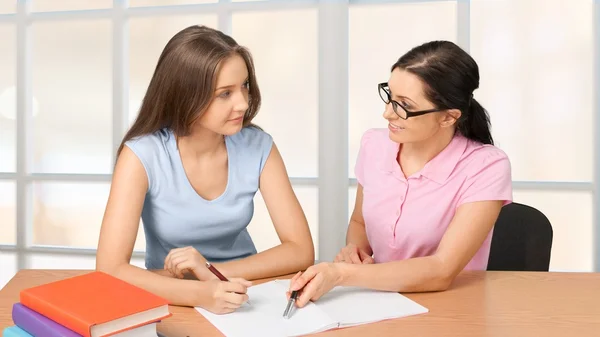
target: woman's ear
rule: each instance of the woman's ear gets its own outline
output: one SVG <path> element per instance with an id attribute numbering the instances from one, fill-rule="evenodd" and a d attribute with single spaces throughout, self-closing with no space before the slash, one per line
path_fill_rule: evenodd
<path id="1" fill-rule="evenodd" d="M 443 127 L 449 127 L 453 125 L 458 121 L 462 114 L 460 110 L 456 109 L 450 109 L 445 111 L 442 115 L 443 116 L 439 124 Z"/>

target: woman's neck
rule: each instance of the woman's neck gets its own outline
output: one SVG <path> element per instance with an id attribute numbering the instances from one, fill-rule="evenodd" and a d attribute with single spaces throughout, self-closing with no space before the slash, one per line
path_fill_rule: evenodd
<path id="1" fill-rule="evenodd" d="M 177 144 L 180 152 L 198 158 L 208 156 L 212 156 L 220 152 L 224 147 L 224 136 L 222 135 L 206 129 L 194 129 L 191 134 L 187 136 L 179 137 Z"/>
<path id="2" fill-rule="evenodd" d="M 409 143 L 401 144 L 399 153 L 397 158 L 396 158 L 401 167 L 408 166 L 412 168 L 417 168 L 410 171 L 418 171 L 447 147 L 454 137 L 454 130 L 442 130 L 439 134 L 424 141 L 415 143 Z"/>

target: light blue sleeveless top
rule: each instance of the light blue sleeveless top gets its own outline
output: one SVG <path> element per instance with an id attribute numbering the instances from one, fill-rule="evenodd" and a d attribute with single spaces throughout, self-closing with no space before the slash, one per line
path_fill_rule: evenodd
<path id="1" fill-rule="evenodd" d="M 226 136 L 225 140 L 228 156 L 228 179 L 226 188 L 223 194 L 214 200 L 207 200 L 198 195 L 190 183 L 185 173 L 174 135 L 170 129 L 163 129 L 151 134 L 135 138 L 125 143 L 140 159 L 147 173 L 149 186 L 145 199 L 141 216 L 145 230 L 146 246 L 145 264 L 147 269 L 162 269 L 167 255 L 171 249 L 193 245 L 207 260 L 217 263 L 246 257 L 256 253 L 256 249 L 247 229 L 254 212 L 253 198 L 258 189 L 260 175 L 270 152 L 273 143 L 270 134 L 249 125 L 234 135 Z"/>

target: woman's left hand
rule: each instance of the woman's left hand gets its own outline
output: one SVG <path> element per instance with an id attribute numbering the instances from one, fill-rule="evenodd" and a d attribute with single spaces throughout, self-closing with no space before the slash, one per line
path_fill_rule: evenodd
<path id="1" fill-rule="evenodd" d="M 303 273 L 299 273 L 294 276 L 290 282 L 290 288 L 287 294 L 288 298 L 293 290 L 301 290 L 295 304 L 299 307 L 304 307 L 310 300 L 315 301 L 317 300 L 336 286 L 340 284 L 342 277 L 340 269 L 340 264 L 328 263 L 321 263 L 310 267 Z"/>
<path id="2" fill-rule="evenodd" d="M 172 275 L 178 278 L 184 278 L 184 274 L 188 271 L 192 273 L 201 281 L 208 280 L 217 278 L 205 267 L 206 259 L 194 248 L 190 246 L 187 247 L 172 249 L 167 256 L 164 263 L 164 269 L 168 270 Z"/>

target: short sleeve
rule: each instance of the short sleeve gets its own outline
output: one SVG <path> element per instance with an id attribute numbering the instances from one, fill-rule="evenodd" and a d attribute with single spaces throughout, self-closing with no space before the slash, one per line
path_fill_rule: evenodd
<path id="1" fill-rule="evenodd" d="M 364 186 L 365 174 L 365 166 L 368 161 L 368 157 L 369 153 L 368 148 L 371 140 L 374 135 L 375 130 L 371 129 L 365 132 L 361 138 L 360 148 L 358 153 L 354 171 L 357 180 L 360 185 Z"/>
<path id="2" fill-rule="evenodd" d="M 244 127 L 238 136 L 235 137 L 243 144 L 241 145 L 245 150 L 244 158 L 246 163 L 253 163 L 249 165 L 256 165 L 256 158 L 259 157 L 259 173 L 262 173 L 262 171 L 270 154 L 273 143 L 273 139 L 271 135 L 255 125 Z"/>
<path id="3" fill-rule="evenodd" d="M 504 206 L 512 201 L 512 186 L 511 165 L 507 156 L 501 150 L 494 148 L 490 148 L 490 150 L 480 163 L 473 162 L 470 166 L 475 167 L 474 171 L 467 179 L 465 183 L 465 187 L 459 200 L 458 205 L 471 202 L 483 201 L 502 200 Z"/>
<path id="4" fill-rule="evenodd" d="M 148 192 L 156 191 L 158 183 L 157 178 L 155 175 L 157 170 L 161 163 L 159 152 L 161 151 L 166 151 L 160 135 L 158 133 L 154 134 L 150 134 L 137 137 L 127 141 L 123 144 L 128 147 L 135 154 L 142 164 L 146 173 L 148 181 Z"/>
<path id="5" fill-rule="evenodd" d="M 263 131 L 260 132 L 261 135 L 259 143 L 260 145 L 260 149 L 262 154 L 261 156 L 260 171 L 262 174 L 262 171 L 264 167 L 271 152 L 272 147 L 273 143 L 273 139 L 271 135 Z"/>

